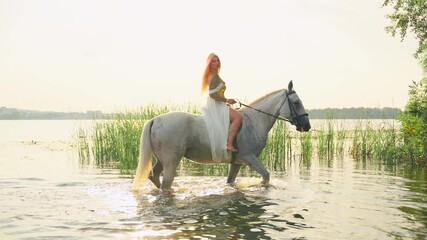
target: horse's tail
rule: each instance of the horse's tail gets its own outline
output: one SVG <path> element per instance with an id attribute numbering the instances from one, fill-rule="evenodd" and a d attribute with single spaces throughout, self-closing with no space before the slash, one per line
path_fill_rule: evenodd
<path id="1" fill-rule="evenodd" d="M 140 153 L 138 165 L 134 179 L 132 189 L 134 191 L 138 190 L 143 181 L 147 179 L 152 168 L 152 149 L 150 136 L 151 134 L 151 127 L 153 123 L 153 120 L 149 120 L 151 121 L 146 122 L 144 126 L 143 132 L 141 136 L 140 143 Z"/>

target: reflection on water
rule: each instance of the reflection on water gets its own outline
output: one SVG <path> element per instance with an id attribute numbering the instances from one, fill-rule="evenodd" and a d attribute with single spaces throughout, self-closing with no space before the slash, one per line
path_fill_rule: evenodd
<path id="1" fill-rule="evenodd" d="M 299 220 L 305 219 L 301 216 L 308 209 L 303 209 L 301 214 L 295 214 L 288 220 L 269 210 L 270 206 L 279 205 L 266 196 L 273 188 L 277 188 L 273 186 L 267 188 L 259 185 L 248 184 L 252 179 L 248 179 L 244 186 L 238 186 L 233 187 L 223 184 L 223 178 L 203 177 L 183 177 L 175 188 L 179 189 L 171 194 L 153 190 L 147 194 L 140 192 L 135 196 L 138 202 L 140 217 L 147 219 L 146 229 L 150 232 L 157 231 L 163 232 L 168 230 L 168 238 L 189 238 L 197 236 L 202 237 L 224 239 L 228 237 L 235 239 L 279 239 L 282 232 L 288 228 L 311 228 Z M 193 188 L 180 187 L 181 184 L 189 185 Z M 216 182 L 216 187 L 212 187 L 212 182 Z M 199 187 L 194 188 L 194 184 Z"/>
<path id="2" fill-rule="evenodd" d="M 147 181 L 137 193 L 130 191 L 132 176 L 120 175 L 116 170 L 105 170 L 79 165 L 77 154 L 66 142 L 0 142 L 0 239 L 191 239 L 332 239 L 425 239 L 427 235 L 427 181 L 424 168 L 415 171 L 402 167 L 388 167 L 368 162 L 357 162 L 350 159 L 327 161 L 312 161 L 308 167 L 296 162 L 289 163 L 285 172 L 273 173 L 271 186 L 266 187 L 259 185 L 260 176 L 256 174 L 240 175 L 235 186 L 226 185 L 226 176 L 195 176 L 190 168 L 175 179 L 172 193 L 161 192 Z"/>

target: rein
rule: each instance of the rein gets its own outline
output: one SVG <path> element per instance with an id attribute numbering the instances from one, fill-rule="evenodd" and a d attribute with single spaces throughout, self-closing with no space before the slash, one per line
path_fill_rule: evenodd
<path id="1" fill-rule="evenodd" d="M 288 100 L 291 113 L 292 114 L 294 114 L 294 112 L 296 116 L 291 118 L 291 119 L 284 118 L 280 116 L 279 117 L 280 111 L 280 110 L 288 98 L 290 94 L 292 94 L 296 92 L 294 91 L 291 92 L 290 93 L 288 92 L 286 93 L 286 97 L 282 103 L 279 108 L 279 113 L 276 115 L 263 111 L 260 109 L 254 108 L 248 105 L 243 103 L 239 100 L 237 99 L 238 104 L 239 102 L 239 107 L 236 109 L 240 109 L 242 105 L 243 106 L 247 107 L 260 113 L 262 113 L 275 118 L 279 120 L 282 120 L 290 123 L 293 124 L 295 123 L 295 120 L 301 117 L 308 116 L 308 114 L 306 113 L 300 115 L 296 115 L 296 110 L 295 109 L 293 105 Z"/>
<path id="2" fill-rule="evenodd" d="M 251 109 L 256 111 L 260 113 L 262 113 L 275 118 L 281 120 L 289 122 L 290 122 L 292 121 L 286 118 L 283 118 L 277 115 L 274 115 L 267 112 L 265 112 L 260 109 L 254 108 L 237 100 L 240 106 L 236 109 L 240 109 L 242 105 L 243 106 L 244 106 Z M 282 104 L 283 105 L 284 101 Z"/>

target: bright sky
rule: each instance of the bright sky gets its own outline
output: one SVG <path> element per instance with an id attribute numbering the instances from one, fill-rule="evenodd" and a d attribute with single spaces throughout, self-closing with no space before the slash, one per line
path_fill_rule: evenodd
<path id="1" fill-rule="evenodd" d="M 271 1 L 231 0 L 204 1 L 200 0 L 116 1 L 106 0 L 0 0 L 0 106 L 49 111 L 81 111 L 92 110 L 115 111 L 127 108 L 135 108 L 150 103 L 166 104 L 199 103 L 202 98 L 200 91 L 201 77 L 208 54 L 214 52 L 220 56 L 222 63 L 221 77 L 227 84 L 226 97 L 252 101 L 272 91 L 287 87 L 289 80 L 293 80 L 295 88 L 307 109 L 321 108 L 368 107 L 404 107 L 408 99 L 408 87 L 413 80 L 418 81 L 422 75 L 421 67 L 413 56 L 418 44 L 413 38 L 400 42 L 400 38 L 390 36 L 383 28 L 391 22 L 384 16 L 392 10 L 380 8 L 383 0 L 278 0 Z"/>

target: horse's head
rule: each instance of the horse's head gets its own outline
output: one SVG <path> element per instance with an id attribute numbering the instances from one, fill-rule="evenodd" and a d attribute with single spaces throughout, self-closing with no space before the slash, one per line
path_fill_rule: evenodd
<path id="1" fill-rule="evenodd" d="M 293 88 L 293 84 L 291 80 L 288 85 L 288 89 L 285 90 L 286 94 L 286 98 L 283 105 L 280 109 L 280 115 L 285 118 L 288 119 L 291 124 L 296 126 L 296 130 L 301 131 L 309 131 L 311 127 L 307 112 L 306 111 L 301 100 Z"/>

